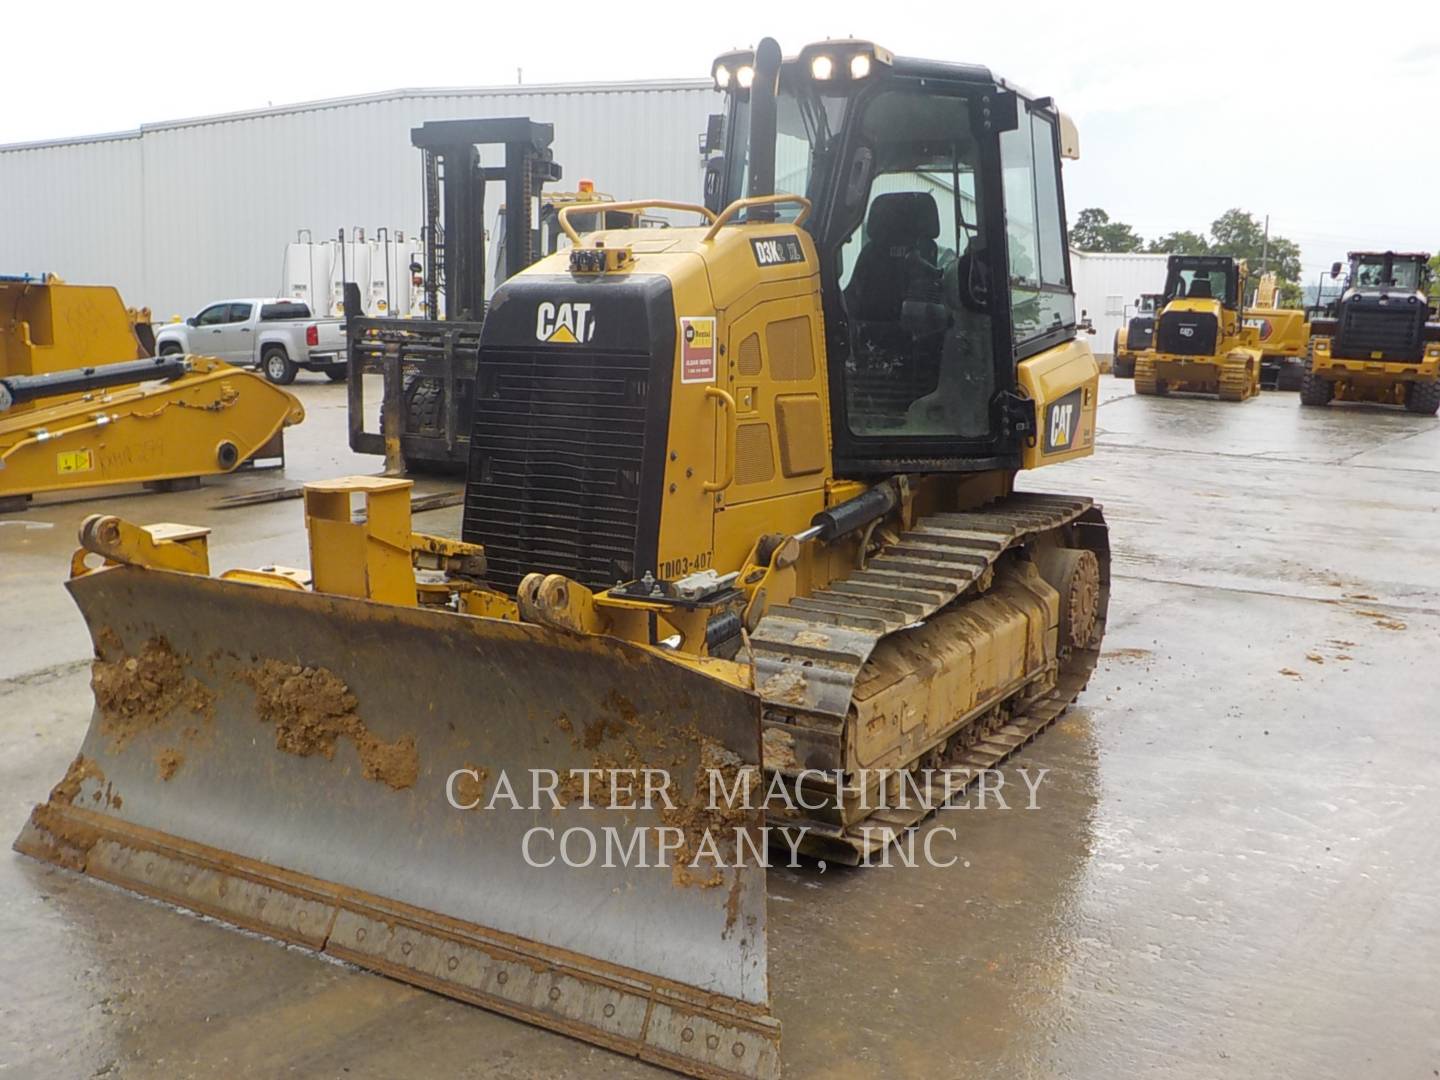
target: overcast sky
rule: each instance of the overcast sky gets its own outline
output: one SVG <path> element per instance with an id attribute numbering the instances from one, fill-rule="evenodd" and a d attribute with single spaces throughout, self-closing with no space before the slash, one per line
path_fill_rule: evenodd
<path id="1" fill-rule="evenodd" d="M 1000 4 L 884 2 L 670 4 L 389 3 L 222 5 L 137 1 L 126 4 L 7 4 L 5 73 L 11 101 L 0 115 L 0 144 L 131 129 L 143 123 L 404 87 L 489 85 L 535 83 L 706 76 L 714 54 L 769 34 L 791 54 L 807 41 L 840 36 L 867 37 L 903 54 L 982 63 L 1034 92 L 1053 95 L 1079 125 L 1083 159 L 1066 167 L 1068 211 L 1099 205 L 1148 237 L 1183 228 L 1202 230 L 1229 206 L 1270 215 L 1272 230 L 1301 244 L 1308 278 L 1353 247 L 1440 248 L 1440 11 L 1434 3 L 1186 4 L 1030 0 Z M 621 131 L 615 137 L 643 139 L 643 131 Z"/>

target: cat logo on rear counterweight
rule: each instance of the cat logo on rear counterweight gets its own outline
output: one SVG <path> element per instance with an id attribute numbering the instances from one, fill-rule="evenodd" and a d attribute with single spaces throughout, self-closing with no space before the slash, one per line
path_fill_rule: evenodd
<path id="1" fill-rule="evenodd" d="M 1043 453 L 1058 453 L 1073 449 L 1081 413 L 1081 389 L 1076 388 L 1046 408 Z"/>

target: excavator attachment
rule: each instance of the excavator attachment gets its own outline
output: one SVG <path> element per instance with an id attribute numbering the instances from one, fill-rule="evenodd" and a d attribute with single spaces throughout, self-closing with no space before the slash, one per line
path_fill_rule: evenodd
<path id="1" fill-rule="evenodd" d="M 123 483 L 161 484 L 227 473 L 254 459 L 283 457 L 283 428 L 302 422 L 305 413 L 298 399 L 253 373 L 212 358 L 167 356 L 25 375 L 0 376 L 0 507 L 21 506 L 34 494 Z"/>
<path id="2" fill-rule="evenodd" d="M 35 494 L 123 483 L 168 486 L 230 471 L 249 461 L 283 459 L 283 429 L 304 420 L 301 402 L 253 373 L 207 357 L 155 357 L 149 309 L 127 309 L 114 287 L 67 284 L 52 275 L 0 276 L 0 512 L 23 508 Z"/>
<path id="3" fill-rule="evenodd" d="M 779 1027 L 768 1012 L 763 810 L 708 796 L 709 776 L 732 789 L 760 765 L 759 704 L 751 692 L 633 644 L 512 621 L 312 591 L 300 571 L 246 571 L 231 579 L 207 577 L 202 530 L 151 525 L 142 540 L 152 563 L 88 569 L 80 551 L 69 587 L 93 637 L 95 710 L 80 754 L 14 843 L 22 853 L 533 1023 L 699 1077 L 778 1076 Z M 104 534 L 118 555 L 114 518 L 86 523 Z"/>

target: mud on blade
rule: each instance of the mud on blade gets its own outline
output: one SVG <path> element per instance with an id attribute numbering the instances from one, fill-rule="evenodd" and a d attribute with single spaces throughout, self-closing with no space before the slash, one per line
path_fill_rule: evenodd
<path id="1" fill-rule="evenodd" d="M 778 1026 L 768 1014 L 764 868 L 725 840 L 738 830 L 760 846 L 761 811 L 708 810 L 707 769 L 760 764 L 758 707 L 753 696 L 620 641 L 566 636 L 534 626 L 125 566 L 77 577 L 69 585 L 96 642 L 95 711 L 79 757 L 15 842 L 18 850 L 522 1019 L 698 1076 L 778 1076 Z M 606 770 L 663 769 L 674 809 L 609 810 Z M 570 868 L 559 859 L 561 834 L 578 826 L 598 841 L 594 865 Z M 556 770 L 561 808 L 532 809 L 531 770 Z M 621 845 L 645 828 L 646 867 L 616 849 L 604 869 L 607 826 Z M 707 827 L 718 840 L 725 868 L 689 857 Z M 589 810 L 568 772 L 599 768 Z M 572 862 L 585 862 L 589 843 L 578 833 L 568 849 Z M 682 845 L 658 866 L 661 835 Z M 504 776 L 524 810 L 496 795 Z"/>

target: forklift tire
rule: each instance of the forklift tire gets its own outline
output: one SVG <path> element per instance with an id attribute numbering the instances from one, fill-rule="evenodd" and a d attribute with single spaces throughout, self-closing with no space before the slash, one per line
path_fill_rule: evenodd
<path id="1" fill-rule="evenodd" d="M 1312 372 L 1307 372 L 1303 377 L 1299 390 L 1301 404 L 1305 406 L 1327 406 L 1334 396 L 1334 383 L 1319 377 Z"/>
<path id="2" fill-rule="evenodd" d="M 294 380 L 299 369 L 288 357 L 282 346 L 268 346 L 262 351 L 260 367 L 267 380 L 276 385 L 290 385 Z"/>
<path id="3" fill-rule="evenodd" d="M 431 378 L 413 378 L 404 389 L 405 418 L 404 431 L 411 433 L 433 437 L 443 435 L 445 399 L 443 384 L 439 380 Z"/>
<path id="4" fill-rule="evenodd" d="M 1405 407 L 1407 411 L 1420 415 L 1435 416 L 1440 409 L 1440 378 L 1426 383 L 1413 382 L 1408 385 L 1405 395 Z"/>

